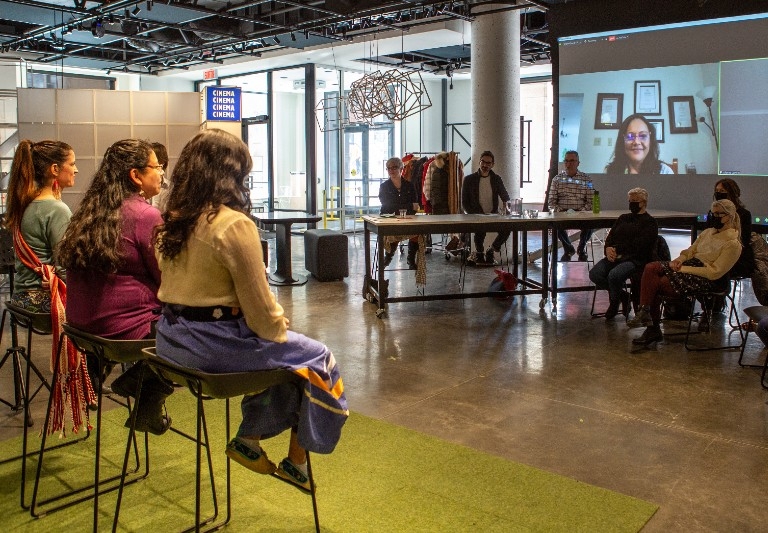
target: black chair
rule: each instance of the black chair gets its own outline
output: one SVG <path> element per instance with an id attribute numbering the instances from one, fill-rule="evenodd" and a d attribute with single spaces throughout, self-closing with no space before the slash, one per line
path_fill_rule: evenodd
<path id="1" fill-rule="evenodd" d="M 292 383 L 303 389 L 305 380 L 294 373 L 284 369 L 235 373 L 211 374 L 173 364 L 156 356 L 154 348 L 146 348 L 145 352 L 149 357 L 146 361 L 149 368 L 164 378 L 177 384 L 187 387 L 196 399 L 196 441 L 195 525 L 184 531 L 200 531 L 202 526 L 207 526 L 205 531 L 217 530 L 229 522 L 231 518 L 230 459 L 226 458 L 226 516 L 217 523 L 213 523 L 218 517 L 218 504 L 207 429 L 204 401 L 212 399 L 225 399 L 225 409 L 226 442 L 230 441 L 230 398 L 257 392 L 278 384 Z M 213 504 L 213 516 L 201 521 L 201 451 L 204 446 L 207 452 Z M 307 463 L 316 532 L 320 531 L 315 485 L 311 467 L 309 451 L 307 454 Z M 113 529 L 117 528 L 122 492 L 121 485 L 114 520 Z M 126 446 L 126 461 L 124 468 L 127 464 L 128 449 Z M 282 479 L 273 474 L 276 479 Z"/>
<path id="2" fill-rule="evenodd" d="M 742 341 L 740 355 L 738 362 L 741 367 L 750 368 L 762 368 L 761 383 L 762 387 L 768 389 L 768 382 L 766 382 L 766 376 L 768 369 L 768 354 L 763 364 L 752 364 L 744 363 L 743 360 L 748 337 L 751 328 L 747 327 Z M 764 318 L 768 317 L 768 306 L 753 306 L 744 309 L 744 312 L 748 318 L 750 320 L 755 324 L 759 323 Z"/>
<path id="3" fill-rule="evenodd" d="M 629 296 L 629 304 L 636 312 L 640 306 L 640 286 L 643 273 L 643 269 L 639 269 L 632 273 L 625 285 L 625 290 Z M 671 260 L 670 250 L 668 244 L 663 236 L 658 234 L 655 248 L 651 257 L 651 261 L 667 261 Z M 596 291 L 594 291 L 592 301 L 591 314 L 592 318 L 605 316 L 605 313 L 595 313 L 594 309 L 595 305 Z M 625 317 L 629 315 L 629 309 L 623 309 Z"/>
<path id="4" fill-rule="evenodd" d="M 0 462 L 2 464 L 21 459 L 20 502 L 22 509 L 29 509 L 31 505 L 26 503 L 26 463 L 29 456 L 38 455 L 38 451 L 28 452 L 28 430 L 33 424 L 30 412 L 29 405 L 43 388 L 50 390 L 52 386 L 32 359 L 32 335 L 51 335 L 51 313 L 35 313 L 6 301 L 0 324 L 0 344 L 1 344 L 6 319 L 9 315 L 12 338 L 12 346 L 8 348 L 1 364 L 8 360 L 12 360 L 14 364 L 16 394 L 24 409 L 24 424 L 21 455 L 6 459 Z M 83 437 L 52 446 L 50 450 L 61 448 L 74 444 L 88 438 L 89 434 L 87 431 Z M 18 341 L 17 327 L 25 328 L 27 332 L 25 346 L 21 346 Z M 30 381 L 32 371 L 40 382 L 31 393 Z M 22 375 L 21 366 L 22 360 L 27 368 Z"/>
<path id="5" fill-rule="evenodd" d="M 695 346 L 690 343 L 692 325 L 696 316 L 695 309 L 697 300 L 701 303 L 702 309 L 702 313 L 711 323 L 714 301 L 718 298 L 724 298 L 735 310 L 735 304 L 731 296 L 729 285 L 725 285 L 715 290 L 685 296 L 684 298 L 689 305 L 687 329 L 685 333 L 685 348 L 690 351 L 707 351 L 720 350 L 739 349 L 743 342 L 743 334 L 740 327 L 736 328 L 739 333 L 739 343 L 734 345 L 729 343 L 724 345 L 714 346 Z M 676 301 L 680 297 L 675 297 Z M 736 316 L 738 322 L 738 313 Z"/>
<path id="6" fill-rule="evenodd" d="M 40 482 L 43 475 L 44 453 L 50 451 L 45 449 L 53 395 L 49 399 L 47 413 L 43 430 L 30 513 L 35 518 L 93 499 L 93 532 L 98 531 L 99 496 L 117 489 L 121 483 L 132 483 L 145 478 L 149 473 L 148 448 L 148 437 L 145 433 L 144 446 L 145 451 L 144 472 L 138 473 L 141 468 L 138 449 L 135 437 L 129 443 L 134 449 L 136 464 L 130 474 L 138 474 L 126 482 L 122 472 L 101 480 L 100 466 L 101 462 L 102 388 L 98 389 L 97 399 L 95 439 L 94 476 L 92 484 L 76 487 L 38 501 Z M 64 349 L 64 339 L 68 337 L 79 351 L 97 358 L 99 375 L 103 375 L 106 365 L 126 364 L 133 363 L 146 357 L 142 349 L 154 346 L 154 339 L 131 340 L 118 340 L 104 338 L 87 333 L 64 323 L 59 345 L 60 351 Z M 57 357 L 54 367 L 52 383 L 57 383 L 60 378 L 60 357 Z M 126 407 L 131 413 L 130 400 L 126 403 L 117 402 Z M 56 503 L 50 507 L 44 507 Z"/>

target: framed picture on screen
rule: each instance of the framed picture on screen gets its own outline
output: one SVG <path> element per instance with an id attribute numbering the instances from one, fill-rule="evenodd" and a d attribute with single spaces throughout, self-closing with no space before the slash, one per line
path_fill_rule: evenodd
<path id="1" fill-rule="evenodd" d="M 698 133 L 693 96 L 669 96 L 668 101 L 670 128 L 670 134 L 687 133 Z"/>
<path id="2" fill-rule="evenodd" d="M 653 80 L 649 81 L 635 81 L 635 89 L 634 112 L 645 115 L 661 115 L 661 95 L 660 86 L 661 82 L 658 80 Z"/>
<path id="3" fill-rule="evenodd" d="M 647 121 L 654 126 L 656 134 L 656 138 L 658 143 L 664 143 L 664 120 L 659 118 L 648 118 Z"/>
<path id="4" fill-rule="evenodd" d="M 623 101 L 624 95 L 621 93 L 598 93 L 594 129 L 619 129 L 621 123 L 623 119 Z"/>

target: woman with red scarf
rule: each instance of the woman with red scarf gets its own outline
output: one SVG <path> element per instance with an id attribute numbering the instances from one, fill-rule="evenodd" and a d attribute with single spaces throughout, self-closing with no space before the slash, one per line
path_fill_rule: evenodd
<path id="1" fill-rule="evenodd" d="M 66 289 L 63 270 L 57 266 L 54 252 L 68 225 L 71 215 L 69 207 L 61 201 L 61 190 L 73 186 L 78 172 L 73 149 L 65 142 L 48 140 L 37 142 L 22 140 L 17 148 L 12 165 L 8 193 L 8 204 L 4 222 L 13 235 L 16 258 L 12 303 L 35 313 L 51 313 L 53 334 L 52 349 L 52 362 L 59 354 L 58 342 L 61 326 L 65 322 Z M 71 410 L 73 431 L 77 432 L 83 421 L 87 421 L 86 405 L 94 400 L 94 394 L 81 355 L 67 342 L 67 349 L 61 351 L 61 371 L 66 378 L 55 384 L 53 391 L 52 422 L 48 429 L 50 433 L 64 430 L 64 410 L 67 403 Z"/>

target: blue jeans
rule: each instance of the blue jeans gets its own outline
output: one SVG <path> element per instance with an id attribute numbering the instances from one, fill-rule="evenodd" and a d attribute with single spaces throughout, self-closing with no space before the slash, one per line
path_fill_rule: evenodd
<path id="1" fill-rule="evenodd" d="M 636 270 L 636 265 L 631 261 L 617 262 L 611 262 L 606 258 L 601 259 L 589 272 L 589 278 L 599 289 L 608 290 L 610 302 L 615 302 L 619 301 L 626 281 Z"/>
<path id="2" fill-rule="evenodd" d="M 562 229 L 557 230 L 557 235 L 562 245 L 565 252 L 574 253 L 574 249 L 566 231 Z M 589 229 L 581 230 L 578 248 L 579 253 L 586 251 L 586 244 L 592 236 L 593 230 Z"/>

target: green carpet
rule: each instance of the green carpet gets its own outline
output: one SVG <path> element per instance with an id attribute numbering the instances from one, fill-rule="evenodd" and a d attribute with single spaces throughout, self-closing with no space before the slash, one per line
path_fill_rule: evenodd
<path id="1" fill-rule="evenodd" d="M 455 531 L 638 532 L 658 508 L 653 504 L 463 447 L 357 414 L 351 415 L 336 451 L 330 455 L 313 455 L 321 528 L 327 532 L 451 532 Z M 194 520 L 194 444 L 172 433 L 150 439 L 150 477 L 126 488 L 121 513 L 121 531 L 180 531 Z M 294 532 L 314 530 L 310 497 L 271 477 L 256 474 L 232 463 L 233 517 L 226 531 Z M 35 520 L 19 506 L 19 461 L 0 466 L 0 514 L 5 531 L 89 531 L 92 523 L 92 501 Z M 41 484 L 41 496 L 50 495 L 63 486 L 78 486 L 76 480 L 92 476 L 93 437 L 82 443 L 49 453 L 45 459 L 45 482 Z M 103 436 L 105 447 L 102 474 L 115 474 L 123 449 L 125 410 L 117 409 L 105 413 Z M 217 485 L 223 494 L 224 476 L 223 402 L 207 402 L 215 465 L 221 473 Z M 193 430 L 194 404 L 190 394 L 176 393 L 168 401 L 175 427 Z M 116 494 L 112 492 L 100 498 L 100 530 L 110 530 Z M 276 462 L 286 454 L 287 435 L 263 442 L 270 457 Z M 0 459 L 17 454 L 21 448 L 21 438 L 0 443 Z M 29 468 L 30 496 L 37 459 L 33 459 Z M 233 416 L 239 417 L 239 402 L 234 402 Z M 40 444 L 36 432 L 31 439 L 33 445 Z M 204 511 L 210 510 L 210 502 L 204 504 Z"/>

